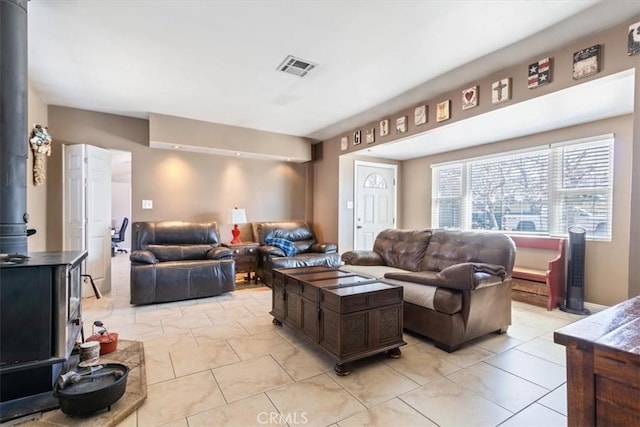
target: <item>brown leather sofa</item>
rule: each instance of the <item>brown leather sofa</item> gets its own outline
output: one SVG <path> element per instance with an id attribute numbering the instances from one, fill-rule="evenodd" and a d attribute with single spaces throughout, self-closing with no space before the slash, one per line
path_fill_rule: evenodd
<path id="1" fill-rule="evenodd" d="M 235 290 L 235 264 L 230 250 L 221 246 L 216 222 L 204 223 L 193 223 L 177 221 L 164 221 L 162 222 L 135 222 L 132 226 L 132 242 L 130 282 L 130 304 L 145 304 L 208 297 Z"/>
<path id="2" fill-rule="evenodd" d="M 511 323 L 511 275 L 517 250 L 511 238 L 501 233 L 439 230 L 385 230 L 378 235 L 372 251 L 351 251 L 343 254 L 342 259 L 346 264 L 342 269 L 367 275 L 403 286 L 403 325 L 405 329 L 416 332 L 433 340 L 436 346 L 449 352 L 457 350 L 463 343 L 491 332 L 505 332 Z"/>
<path id="3" fill-rule="evenodd" d="M 252 222 L 252 229 L 255 240 L 260 244 L 257 272 L 258 279 L 270 286 L 272 282 L 272 269 L 277 268 L 292 268 L 323 265 L 333 267 L 340 265 L 340 256 L 337 250 L 337 245 L 333 243 L 318 243 L 311 225 L 304 221 L 289 221 L 285 222 Z M 290 241 L 296 249 L 296 254 L 288 257 L 281 248 L 274 246 L 268 242 L 271 238 L 284 239 Z"/>

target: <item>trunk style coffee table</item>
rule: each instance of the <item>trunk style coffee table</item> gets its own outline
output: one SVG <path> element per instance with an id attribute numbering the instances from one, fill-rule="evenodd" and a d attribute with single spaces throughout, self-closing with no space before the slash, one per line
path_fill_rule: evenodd
<path id="1" fill-rule="evenodd" d="M 270 314 L 274 317 L 273 323 L 277 325 L 283 324 L 296 330 L 304 337 L 325 351 L 336 361 L 335 372 L 342 376 L 350 373 L 344 364 L 386 351 L 390 357 L 400 357 L 401 353 L 399 347 L 406 344 L 402 338 L 403 324 L 402 287 L 385 283 L 372 278 L 323 266 L 299 268 L 277 269 L 273 270 L 272 295 L 272 310 Z"/>

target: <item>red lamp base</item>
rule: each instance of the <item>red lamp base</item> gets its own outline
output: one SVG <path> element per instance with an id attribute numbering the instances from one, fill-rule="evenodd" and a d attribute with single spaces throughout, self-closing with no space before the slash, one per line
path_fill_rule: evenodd
<path id="1" fill-rule="evenodd" d="M 240 235 L 240 230 L 237 224 L 234 224 L 234 229 L 233 227 L 232 232 L 233 238 L 230 243 L 233 244 L 241 244 L 242 242 L 239 237 Z"/>

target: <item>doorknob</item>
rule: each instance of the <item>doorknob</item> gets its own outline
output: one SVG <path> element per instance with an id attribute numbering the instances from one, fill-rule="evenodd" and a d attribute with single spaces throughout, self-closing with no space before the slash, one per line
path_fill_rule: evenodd
<path id="1" fill-rule="evenodd" d="M 359 226 L 358 224 L 357 229 L 359 229 L 363 228 L 360 224 Z"/>

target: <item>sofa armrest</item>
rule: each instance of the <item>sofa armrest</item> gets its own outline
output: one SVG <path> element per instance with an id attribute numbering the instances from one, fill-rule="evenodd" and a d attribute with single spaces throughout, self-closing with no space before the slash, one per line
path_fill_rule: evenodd
<path id="1" fill-rule="evenodd" d="M 259 247 L 259 251 L 261 255 L 268 255 L 278 257 L 284 257 L 286 256 L 283 250 L 274 246 L 266 245 L 264 245 Z"/>
<path id="2" fill-rule="evenodd" d="M 207 252 L 206 257 L 208 259 L 218 260 L 223 259 L 228 259 L 232 258 L 232 251 L 229 249 L 225 247 L 217 247 L 213 248 Z"/>
<path id="3" fill-rule="evenodd" d="M 310 245 L 309 252 L 322 253 L 333 253 L 337 252 L 337 245 L 333 243 L 324 243 L 322 244 L 318 243 L 317 243 Z"/>
<path id="4" fill-rule="evenodd" d="M 382 266 L 386 265 L 384 260 L 377 252 L 368 250 L 356 250 L 354 251 L 349 251 L 342 254 L 341 259 L 348 265 L 376 266 Z"/>
<path id="5" fill-rule="evenodd" d="M 130 257 L 130 261 L 143 264 L 155 264 L 159 262 L 159 261 L 151 251 L 143 250 L 136 250 L 131 252 Z"/>
<path id="6" fill-rule="evenodd" d="M 472 290 L 495 285 L 503 282 L 507 276 L 505 269 L 501 266 L 481 263 L 459 263 L 446 268 L 439 272 L 427 271 L 407 273 L 389 273 L 385 274 L 385 278 L 402 280 L 437 287 L 442 287 L 460 290 Z"/>

